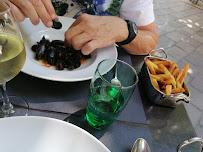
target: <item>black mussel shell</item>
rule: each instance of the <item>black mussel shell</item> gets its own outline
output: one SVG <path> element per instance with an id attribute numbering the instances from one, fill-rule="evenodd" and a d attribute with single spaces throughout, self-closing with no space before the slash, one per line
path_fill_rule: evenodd
<path id="1" fill-rule="evenodd" d="M 47 51 L 46 55 L 47 61 L 50 65 L 56 65 L 56 63 L 58 59 L 58 51 L 54 48 L 49 48 Z"/>
<path id="2" fill-rule="evenodd" d="M 67 66 L 68 69 L 75 69 L 75 65 L 76 63 L 74 58 L 73 57 L 70 57 L 66 58 L 65 62 Z"/>
<path id="3" fill-rule="evenodd" d="M 40 46 L 36 52 L 36 57 L 35 55 L 36 59 L 40 59 L 44 58 L 46 50 L 46 46 L 45 45 L 41 45 L 43 46 Z"/>
<path id="4" fill-rule="evenodd" d="M 73 49 L 69 50 L 71 52 L 71 56 L 75 58 L 76 61 L 80 59 L 80 51 L 76 50 L 71 50 Z"/>
<path id="5" fill-rule="evenodd" d="M 91 58 L 91 54 L 85 55 L 82 54 L 82 56 L 84 59 L 88 59 Z"/>
<path id="6" fill-rule="evenodd" d="M 80 53 L 82 57 L 82 58 L 87 59 L 91 58 L 91 54 L 85 55 L 81 52 L 81 51 L 80 49 Z"/>
<path id="7" fill-rule="evenodd" d="M 37 43 L 40 45 L 46 45 L 47 46 L 50 42 L 50 40 L 46 39 L 44 35 L 41 40 L 39 40 L 41 41 Z"/>
<path id="8" fill-rule="evenodd" d="M 58 60 L 56 64 L 56 69 L 59 70 L 64 70 L 62 69 L 66 68 L 65 62 L 62 60 Z"/>
<path id="9" fill-rule="evenodd" d="M 41 46 L 37 44 L 36 44 L 32 46 L 31 49 L 33 52 L 37 52 L 37 51 Z"/>
<path id="10" fill-rule="evenodd" d="M 60 40 L 53 40 L 53 41 L 49 43 L 49 46 L 55 47 L 60 46 L 66 47 L 64 45 L 64 41 Z"/>
<path id="11" fill-rule="evenodd" d="M 52 28 L 57 29 L 61 29 L 62 27 L 61 21 L 60 23 L 59 21 L 55 19 L 53 20 L 53 24 Z"/>
<path id="12" fill-rule="evenodd" d="M 68 55 L 67 49 L 64 47 L 58 47 L 58 52 L 59 60 L 65 60 Z"/>
<path id="13" fill-rule="evenodd" d="M 75 64 L 74 68 L 77 68 L 81 66 L 81 62 L 79 61 L 78 60 Z"/>

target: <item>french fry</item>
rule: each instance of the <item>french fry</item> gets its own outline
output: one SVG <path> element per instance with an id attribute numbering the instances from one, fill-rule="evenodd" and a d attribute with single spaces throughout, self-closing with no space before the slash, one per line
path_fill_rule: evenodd
<path id="1" fill-rule="evenodd" d="M 171 81 L 171 79 L 169 79 L 165 81 L 166 85 L 168 85 L 172 84 Z"/>
<path id="2" fill-rule="evenodd" d="M 166 89 L 166 85 L 162 85 L 160 86 L 161 90 L 161 91 Z"/>
<path id="3" fill-rule="evenodd" d="M 162 85 L 166 85 L 164 86 L 168 85 L 171 85 L 171 79 L 167 79 L 167 80 L 160 81 L 161 86 Z"/>
<path id="4" fill-rule="evenodd" d="M 178 75 L 176 79 L 176 83 L 177 82 L 179 81 L 181 76 L 183 72 L 182 70 Z"/>
<path id="5" fill-rule="evenodd" d="M 172 85 L 166 85 L 166 95 L 170 95 L 172 91 Z"/>
<path id="6" fill-rule="evenodd" d="M 172 79 L 171 82 L 174 88 L 176 88 L 176 82 L 174 78 L 170 72 L 169 73 L 168 69 L 162 64 L 157 65 L 163 70 L 165 74 L 169 75 Z"/>
<path id="7" fill-rule="evenodd" d="M 151 79 L 154 86 L 155 87 L 159 90 L 160 90 L 160 88 L 158 83 L 156 79 L 153 78 Z"/>
<path id="8" fill-rule="evenodd" d="M 175 71 L 172 72 L 173 77 L 176 79 L 181 70 L 177 68 L 173 70 Z"/>
<path id="9" fill-rule="evenodd" d="M 183 88 L 176 88 L 171 90 L 173 91 L 171 92 L 172 94 L 181 93 L 185 92 L 185 89 Z"/>
<path id="10" fill-rule="evenodd" d="M 155 70 L 155 72 L 162 73 L 163 73 L 163 70 L 158 67 L 158 65 L 154 64 L 155 63 L 150 60 L 151 64 Z"/>
<path id="11" fill-rule="evenodd" d="M 156 73 L 153 66 L 151 61 L 148 59 L 146 59 L 145 62 L 150 71 L 150 73 L 156 75 Z"/>
<path id="12" fill-rule="evenodd" d="M 182 86 L 180 82 L 178 80 L 177 82 L 177 88 L 182 88 Z"/>
<path id="13" fill-rule="evenodd" d="M 164 73 L 163 70 L 158 67 L 159 68 L 154 67 L 155 70 L 157 74 L 163 74 Z"/>
<path id="14" fill-rule="evenodd" d="M 160 77 L 157 75 L 150 74 L 151 78 L 156 79 L 158 81 L 163 81 L 165 79 L 161 77 Z"/>
<path id="15" fill-rule="evenodd" d="M 184 66 L 183 72 L 180 78 L 180 82 L 181 86 L 182 86 L 185 78 L 187 74 L 187 72 L 189 68 L 189 64 L 185 64 L 185 68 Z"/>
<path id="16" fill-rule="evenodd" d="M 163 73 L 163 70 L 158 67 L 158 65 L 157 65 L 152 62 L 154 68 L 157 74 L 158 73 Z"/>
<path id="17" fill-rule="evenodd" d="M 176 62 L 172 62 L 169 67 L 168 71 L 171 73 L 172 73 L 177 66 Z"/>
<path id="18" fill-rule="evenodd" d="M 171 79 L 171 76 L 166 74 L 159 74 L 155 76 L 166 79 Z"/>
<path id="19" fill-rule="evenodd" d="M 164 61 L 153 61 L 154 64 L 158 65 L 159 64 L 163 64 L 165 66 L 170 66 L 170 62 L 168 61 L 162 60 Z"/>
<path id="20" fill-rule="evenodd" d="M 152 83 L 154 86 L 156 88 L 167 95 L 178 93 L 184 93 L 185 91 L 186 90 L 182 87 L 190 65 L 186 64 L 183 70 L 178 69 L 176 62 L 170 62 L 165 60 L 161 60 L 154 58 L 149 58 L 145 60 L 145 62 L 149 69 Z"/>

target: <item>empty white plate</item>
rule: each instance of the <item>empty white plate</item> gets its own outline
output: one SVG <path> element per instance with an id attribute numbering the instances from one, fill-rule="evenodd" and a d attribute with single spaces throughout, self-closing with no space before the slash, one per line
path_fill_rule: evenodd
<path id="1" fill-rule="evenodd" d="M 56 119 L 46 117 L 30 116 L 20 116 L 18 117 L 14 117 L 4 118 L 0 119 L 0 128 L 1 132 L 0 141 L 0 151 L 3 152 L 110 152 L 101 142 L 89 133 L 82 129 L 72 124 Z"/>

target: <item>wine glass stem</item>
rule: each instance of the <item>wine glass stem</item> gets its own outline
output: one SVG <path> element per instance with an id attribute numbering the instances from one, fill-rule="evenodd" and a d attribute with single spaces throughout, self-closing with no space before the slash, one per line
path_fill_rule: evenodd
<path id="1" fill-rule="evenodd" d="M 2 112 L 7 116 L 8 116 L 15 111 L 13 111 L 13 106 L 9 101 L 8 94 L 7 96 L 6 89 L 6 83 L 2 83 L 1 85 L 0 83 L 0 87 L 2 94 L 2 98 L 3 104 L 1 108 Z"/>

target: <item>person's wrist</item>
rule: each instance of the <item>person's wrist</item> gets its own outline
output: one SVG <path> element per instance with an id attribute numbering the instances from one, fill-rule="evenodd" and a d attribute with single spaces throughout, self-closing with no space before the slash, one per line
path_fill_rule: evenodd
<path id="1" fill-rule="evenodd" d="M 128 31 L 128 35 L 127 38 L 122 41 L 119 41 L 115 43 L 118 45 L 124 45 L 129 44 L 132 40 L 133 42 L 133 39 L 137 36 L 138 32 L 138 31 L 137 27 L 135 23 L 129 20 L 123 20 L 126 22 Z"/>
<path id="2" fill-rule="evenodd" d="M 119 23 L 120 25 L 118 30 L 117 28 L 118 32 L 117 30 L 118 34 L 117 37 L 115 41 L 117 44 L 117 42 L 121 42 L 127 39 L 129 34 L 127 22 L 125 20 L 121 19 L 121 22 Z"/>

